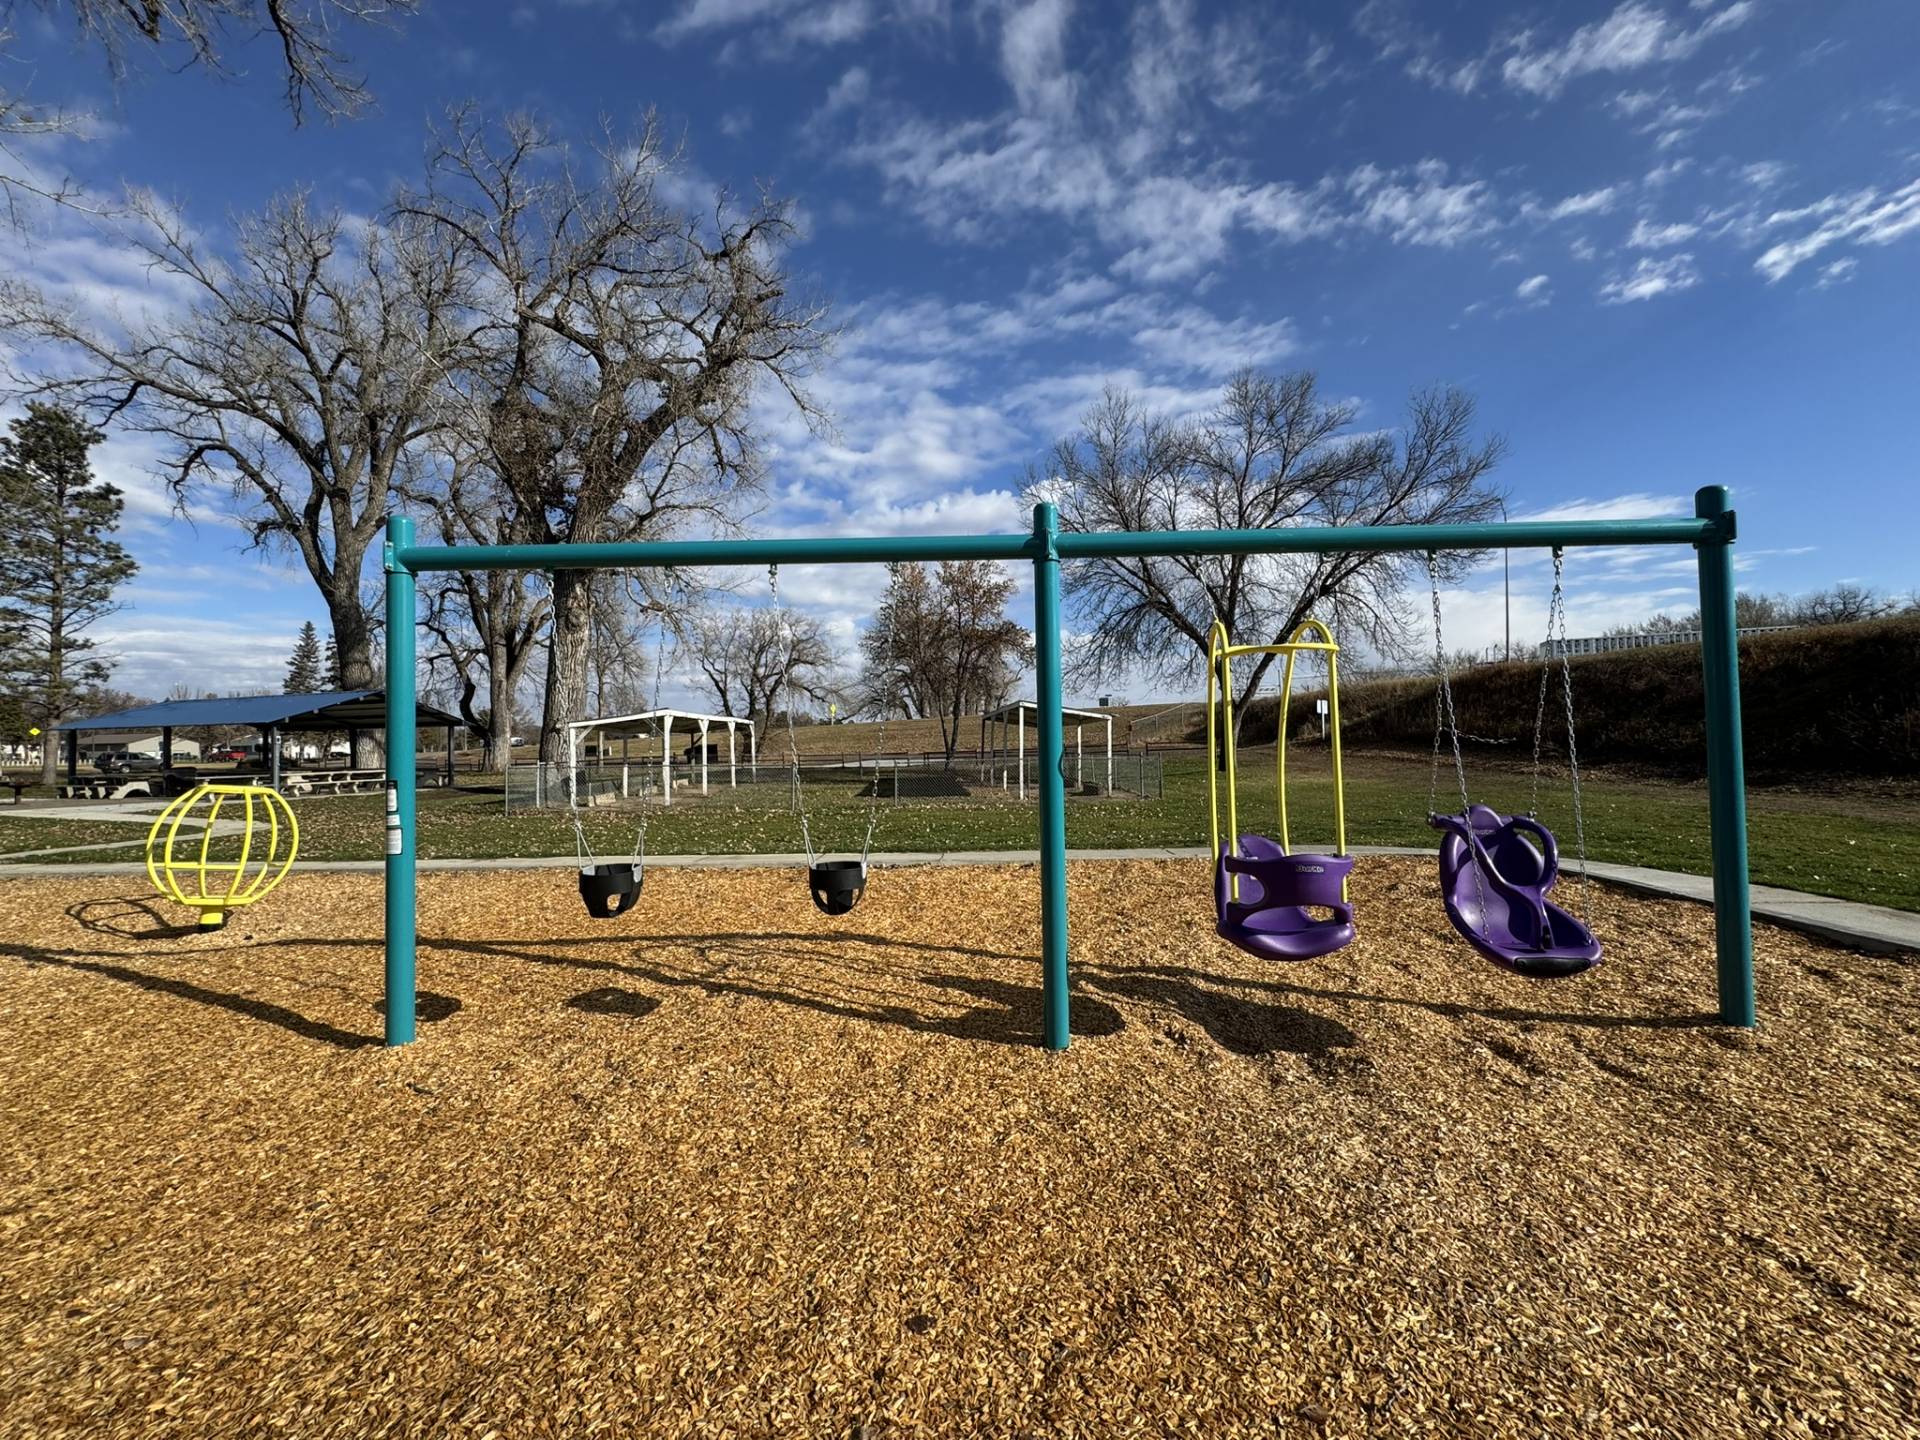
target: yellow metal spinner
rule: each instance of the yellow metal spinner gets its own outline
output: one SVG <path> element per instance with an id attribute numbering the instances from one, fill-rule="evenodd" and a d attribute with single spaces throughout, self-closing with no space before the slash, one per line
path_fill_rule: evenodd
<path id="1" fill-rule="evenodd" d="M 147 872 L 156 889 L 175 902 L 198 911 L 200 926 L 217 929 L 225 924 L 229 912 L 262 898 L 284 879 L 297 853 L 298 827 L 291 805 L 272 788 L 235 784 L 201 784 L 167 806 L 157 818 L 146 840 Z M 221 811 L 235 798 L 244 803 L 242 821 L 237 859 L 210 859 Z M 181 837 L 182 825 L 204 807 L 203 828 Z"/>

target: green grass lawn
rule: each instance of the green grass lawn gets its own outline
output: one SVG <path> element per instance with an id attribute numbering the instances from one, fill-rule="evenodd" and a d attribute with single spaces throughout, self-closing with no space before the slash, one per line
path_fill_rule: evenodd
<path id="1" fill-rule="evenodd" d="M 102 853 L 106 859 L 134 857 L 146 838 L 148 825 L 76 818 L 56 820 L 10 817 L 0 806 L 0 854 L 50 847 L 125 841 L 128 845 L 127 857 Z"/>
<path id="2" fill-rule="evenodd" d="M 1920 910 L 1920 802 L 1910 793 L 1873 794 L 1857 789 L 1816 793 L 1756 789 L 1749 793 L 1751 867 L 1755 882 Z M 1588 848 L 1591 857 L 1697 874 L 1709 870 L 1709 834 L 1705 785 L 1593 775 L 1585 789 Z M 551 856 L 572 850 L 573 836 L 563 812 L 504 815 L 498 790 L 421 791 L 419 851 L 424 858 Z M 1205 845 L 1208 827 L 1204 761 L 1193 755 L 1168 758 L 1165 798 L 1157 801 L 1077 800 L 1068 806 L 1068 844 L 1088 848 Z M 651 810 L 647 845 L 653 854 L 790 852 L 801 848 L 797 822 L 763 789 Z M 906 801 L 897 807 L 883 801 L 875 848 L 896 851 L 1033 848 L 1034 807 L 995 800 Z M 1428 765 L 1412 756 L 1355 755 L 1349 759 L 1346 796 L 1350 843 L 1431 846 L 1436 838 L 1426 824 Z M 382 852 L 382 800 L 365 796 L 296 801 L 305 858 L 377 858 Z M 847 790 L 822 785 L 809 795 L 809 813 L 818 851 L 857 852 L 868 808 Z M 1294 842 L 1300 848 L 1330 843 L 1332 787 L 1318 756 L 1302 757 L 1292 793 Z M 10 820 L 0 814 L 0 851 L 141 837 L 101 822 Z M 1268 752 L 1249 751 L 1243 760 L 1239 817 L 1245 829 L 1272 827 L 1274 788 Z M 1508 811 L 1526 807 L 1528 780 L 1521 771 L 1479 764 L 1472 772 L 1474 798 Z M 592 844 L 603 854 L 623 854 L 633 843 L 633 814 L 597 810 L 587 821 Z M 1556 831 L 1568 859 L 1575 849 L 1569 797 L 1563 783 L 1543 794 L 1542 819 Z M 1442 773 L 1440 804 L 1458 803 L 1451 773 Z M 113 851 L 71 856 L 72 860 L 119 858 Z"/>

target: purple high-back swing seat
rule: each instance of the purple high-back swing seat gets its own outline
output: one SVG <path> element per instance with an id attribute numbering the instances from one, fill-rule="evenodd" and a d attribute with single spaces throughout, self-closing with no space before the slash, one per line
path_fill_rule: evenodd
<path id="1" fill-rule="evenodd" d="M 1472 804 L 1465 815 L 1429 815 L 1428 824 L 1444 833 L 1439 859 L 1444 907 L 1454 928 L 1481 954 L 1502 967 L 1528 978 L 1565 978 L 1591 969 L 1601 958 L 1601 945 L 1582 922 L 1544 897 L 1558 878 L 1557 844 L 1550 830 L 1529 816 L 1503 816 L 1486 805 Z"/>
<path id="2" fill-rule="evenodd" d="M 1313 854 L 1288 855 L 1279 844 L 1259 834 L 1241 835 L 1237 855 L 1229 844 L 1222 844 L 1216 867 L 1217 934 L 1249 953 L 1273 960 L 1304 960 L 1324 956 L 1354 941 L 1353 911 L 1344 894 L 1344 883 L 1353 866 L 1352 858 Z M 1319 907 L 1332 911 L 1331 918 L 1316 918 L 1306 907 Z M 1239 899 L 1234 898 L 1234 877 L 1238 877 Z"/>

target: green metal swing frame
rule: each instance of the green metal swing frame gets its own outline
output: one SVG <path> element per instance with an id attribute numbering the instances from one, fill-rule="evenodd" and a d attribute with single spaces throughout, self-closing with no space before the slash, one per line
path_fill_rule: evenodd
<path id="1" fill-rule="evenodd" d="M 1063 746 L 1060 564 L 1063 560 L 1208 554 L 1391 553 L 1627 546 L 1693 546 L 1697 552 L 1702 624 L 1719 1020 L 1728 1026 L 1751 1027 L 1756 1021 L 1733 565 L 1736 524 L 1725 486 L 1699 489 L 1692 518 L 1418 526 L 1290 527 L 1265 530 L 1061 532 L 1053 505 L 1036 505 L 1030 533 L 915 537 L 845 537 L 501 546 L 423 546 L 415 544 L 411 519 L 390 516 L 385 547 L 387 795 L 385 885 L 385 1041 L 390 1047 L 410 1043 L 416 1036 L 416 576 L 436 571 L 551 571 L 735 565 L 874 563 L 955 560 L 1027 561 L 1033 565 L 1039 721 L 1039 903 L 1042 923 L 1043 1045 L 1061 1051 L 1069 1044 L 1069 958 Z"/>

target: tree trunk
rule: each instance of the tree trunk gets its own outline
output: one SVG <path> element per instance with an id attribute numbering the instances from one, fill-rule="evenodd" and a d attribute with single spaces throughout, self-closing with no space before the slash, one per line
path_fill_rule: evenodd
<path id="1" fill-rule="evenodd" d="M 46 717 L 42 723 L 42 784 L 51 787 L 57 783 L 59 760 L 57 744 L 64 737 L 53 728 L 64 717 L 68 706 L 64 693 L 65 631 L 66 619 L 65 552 L 63 546 L 57 551 L 53 569 L 48 616 L 49 659 L 46 698 Z M 56 490 L 59 515 L 64 516 L 66 509 L 65 487 Z"/>
<path id="2" fill-rule="evenodd" d="M 566 725 L 582 717 L 586 703 L 588 657 L 591 626 L 592 600 L 586 572 L 561 570 L 553 573 L 550 647 L 540 745 L 541 760 L 551 762 L 565 759 L 565 745 L 561 733 Z"/>
<path id="3" fill-rule="evenodd" d="M 963 699 L 960 691 L 957 686 L 955 696 L 949 718 L 949 712 L 943 711 L 940 722 L 945 755 L 945 769 L 951 771 L 953 767 L 953 758 L 958 742 Z"/>
<path id="4" fill-rule="evenodd" d="M 59 750 L 66 737 L 52 727 L 64 716 L 60 712 L 62 708 L 56 702 L 63 674 L 64 659 L 57 637 L 49 655 L 49 678 L 47 714 L 42 723 L 42 767 L 41 784 L 51 787 L 58 783 L 58 773 L 61 760 Z"/>
<path id="5" fill-rule="evenodd" d="M 375 675 L 372 653 L 372 628 L 358 590 L 358 566 L 352 571 L 335 571 L 335 582 L 324 590 L 339 661 L 339 683 L 344 690 L 384 689 L 384 677 Z M 374 768 L 382 763 L 383 741 L 362 730 L 356 741 L 351 763 L 354 768 Z"/>
<path id="6" fill-rule="evenodd" d="M 513 715 L 513 694 L 519 675 L 509 672 L 508 647 L 503 638 L 495 637 L 488 646 L 488 674 L 489 710 L 485 765 L 487 771 L 505 774 L 511 762 L 511 746 Z"/>

